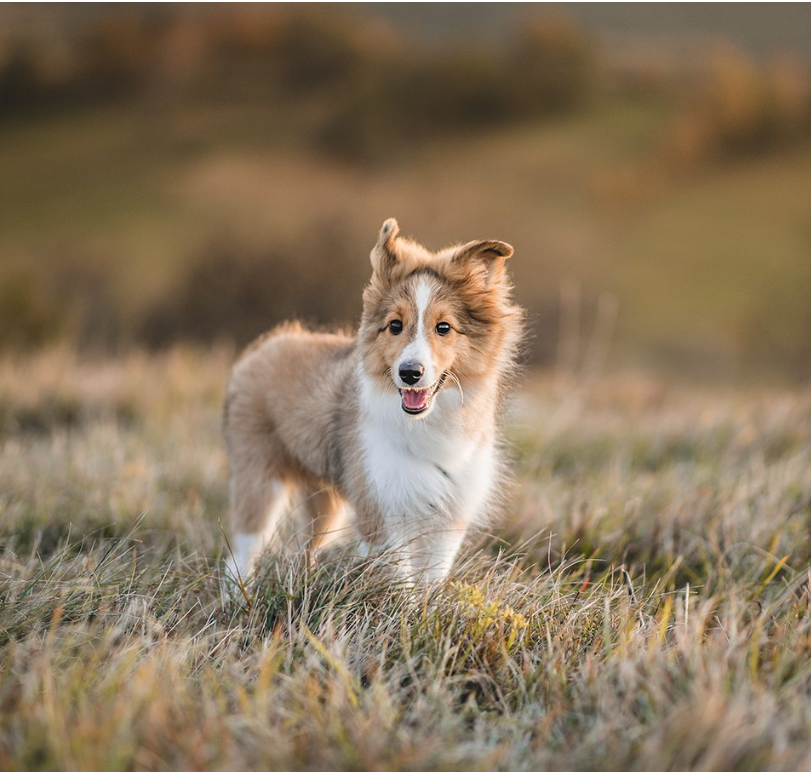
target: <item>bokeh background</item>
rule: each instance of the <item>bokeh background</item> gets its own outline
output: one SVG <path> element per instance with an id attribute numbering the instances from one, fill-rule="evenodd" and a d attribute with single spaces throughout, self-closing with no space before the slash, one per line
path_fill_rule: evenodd
<path id="1" fill-rule="evenodd" d="M 403 229 L 433 249 L 473 237 L 511 241 L 518 300 L 528 309 L 533 333 L 526 356 L 534 365 L 638 367 L 695 378 L 808 382 L 811 368 L 811 4 L 451 5 L 0 5 L 0 349 L 17 350 L 60 344 L 100 353 L 171 346 L 179 341 L 243 343 L 275 322 L 294 315 L 316 324 L 356 320 L 371 247 L 383 219 L 396 215 Z"/>

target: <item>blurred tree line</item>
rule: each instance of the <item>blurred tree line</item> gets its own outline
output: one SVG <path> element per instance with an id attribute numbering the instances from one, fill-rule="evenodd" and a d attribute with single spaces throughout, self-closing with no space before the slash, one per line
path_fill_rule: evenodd
<path id="1" fill-rule="evenodd" d="M 400 37 L 393 28 L 350 11 L 296 5 L 237 5 L 207 9 L 160 5 L 126 6 L 104 14 L 56 51 L 30 40 L 16 40 L 0 50 L 0 119 L 11 120 L 20 115 L 130 99 L 169 101 L 187 98 L 246 98 L 272 100 L 282 108 L 318 99 L 317 119 L 310 138 L 319 148 L 364 159 L 391 150 L 402 140 L 491 126 L 576 108 L 608 89 L 645 89 L 668 97 L 675 107 L 673 129 L 664 150 L 678 163 L 761 149 L 811 130 L 811 88 L 805 64 L 789 57 L 761 63 L 732 46 L 721 45 L 674 73 L 658 73 L 645 62 L 619 79 L 600 56 L 596 41 L 567 16 L 557 13 L 526 17 L 504 44 L 456 44 L 438 48 Z"/>
<path id="2" fill-rule="evenodd" d="M 435 46 L 401 36 L 394 28 L 345 8 L 292 5 L 144 5 L 125 5 L 101 13 L 58 46 L 21 38 L 0 49 L 0 126 L 109 104 L 132 103 L 153 111 L 186 103 L 266 104 L 290 116 L 291 133 L 312 150 L 351 163 L 372 164 L 433 137 L 458 135 L 588 108 L 597 101 L 621 94 L 651 97 L 666 103 L 669 117 L 654 160 L 655 174 L 681 175 L 808 137 L 811 132 L 811 88 L 805 64 L 788 58 L 761 62 L 730 46 L 720 46 L 674 68 L 655 69 L 645 62 L 616 71 L 591 35 L 559 11 L 527 17 L 504 42 Z M 317 226 L 311 243 L 262 250 L 223 240 L 205 247 L 188 264 L 187 272 L 167 294 L 171 301 L 148 308 L 135 322 L 121 320 L 108 274 L 65 255 L 61 270 L 47 278 L 23 271 L 0 274 L 0 347 L 26 347 L 66 336 L 80 345 L 107 347 L 135 343 L 160 346 L 181 338 L 206 341 L 225 335 L 241 343 L 279 319 L 297 315 L 317 322 L 355 318 L 359 285 L 365 280 L 365 267 L 347 259 L 328 275 L 309 269 L 326 249 L 338 253 L 333 230 L 319 237 Z M 276 290 L 282 281 L 291 300 L 283 303 Z"/>
<path id="3" fill-rule="evenodd" d="M 570 108 L 586 100 L 595 79 L 595 47 L 586 34 L 562 16 L 539 18 L 518 27 L 509 45 L 471 47 L 459 45 L 435 51 L 398 37 L 392 28 L 343 12 L 291 5 L 230 6 L 205 12 L 182 7 L 145 5 L 102 16 L 58 54 L 23 40 L 9 46 L 0 62 L 0 113 L 5 119 L 34 111 L 49 111 L 119 100 L 138 99 L 155 101 L 202 97 L 266 99 L 293 110 L 303 102 L 318 101 L 318 117 L 311 139 L 322 150 L 365 159 L 392 149 L 399 140 L 494 125 Z"/>

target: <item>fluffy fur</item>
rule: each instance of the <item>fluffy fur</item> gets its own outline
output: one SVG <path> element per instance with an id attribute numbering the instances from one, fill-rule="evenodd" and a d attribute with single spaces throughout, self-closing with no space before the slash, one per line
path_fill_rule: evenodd
<path id="1" fill-rule="evenodd" d="M 512 370 L 521 330 L 521 310 L 510 301 L 511 285 L 504 265 L 514 249 L 500 241 L 475 241 L 433 253 L 400 235 L 395 219 L 385 221 L 371 255 L 373 274 L 363 296 L 364 308 L 357 336 L 308 332 L 295 323 L 276 328 L 249 347 L 233 367 L 225 410 L 225 430 L 231 470 L 230 505 L 234 575 L 247 579 L 259 554 L 277 533 L 295 491 L 304 492 L 311 515 L 310 548 L 321 547 L 345 529 L 352 511 L 358 533 L 368 547 L 392 550 L 405 577 L 433 580 L 446 577 L 469 526 L 484 522 L 496 503 L 504 472 L 497 425 L 504 386 Z"/>

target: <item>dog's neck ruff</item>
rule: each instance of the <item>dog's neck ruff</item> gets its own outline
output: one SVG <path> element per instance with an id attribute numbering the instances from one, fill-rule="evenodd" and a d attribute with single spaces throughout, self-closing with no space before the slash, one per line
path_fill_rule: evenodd
<path id="1" fill-rule="evenodd" d="M 481 416 L 477 416 L 476 427 L 467 425 L 459 390 L 444 388 L 436 396 L 436 403 L 431 414 L 424 420 L 415 419 L 403 412 L 396 390 L 380 388 L 368 375 L 360 373 L 359 437 L 367 481 L 380 507 L 384 520 L 408 518 L 417 520 L 436 516 L 437 511 L 457 510 L 473 493 L 475 498 L 483 498 L 493 476 L 494 441 L 490 434 L 481 432 Z"/>

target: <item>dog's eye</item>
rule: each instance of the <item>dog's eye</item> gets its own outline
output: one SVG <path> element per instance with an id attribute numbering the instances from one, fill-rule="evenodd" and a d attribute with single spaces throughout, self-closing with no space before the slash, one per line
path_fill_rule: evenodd
<path id="1" fill-rule="evenodd" d="M 398 335 L 402 332 L 403 328 L 403 324 L 401 320 L 394 319 L 389 324 L 389 329 L 393 335 Z"/>
<path id="2" fill-rule="evenodd" d="M 445 322 L 439 322 L 436 326 L 436 332 L 441 336 L 445 336 L 450 332 L 451 328 L 449 323 Z"/>

